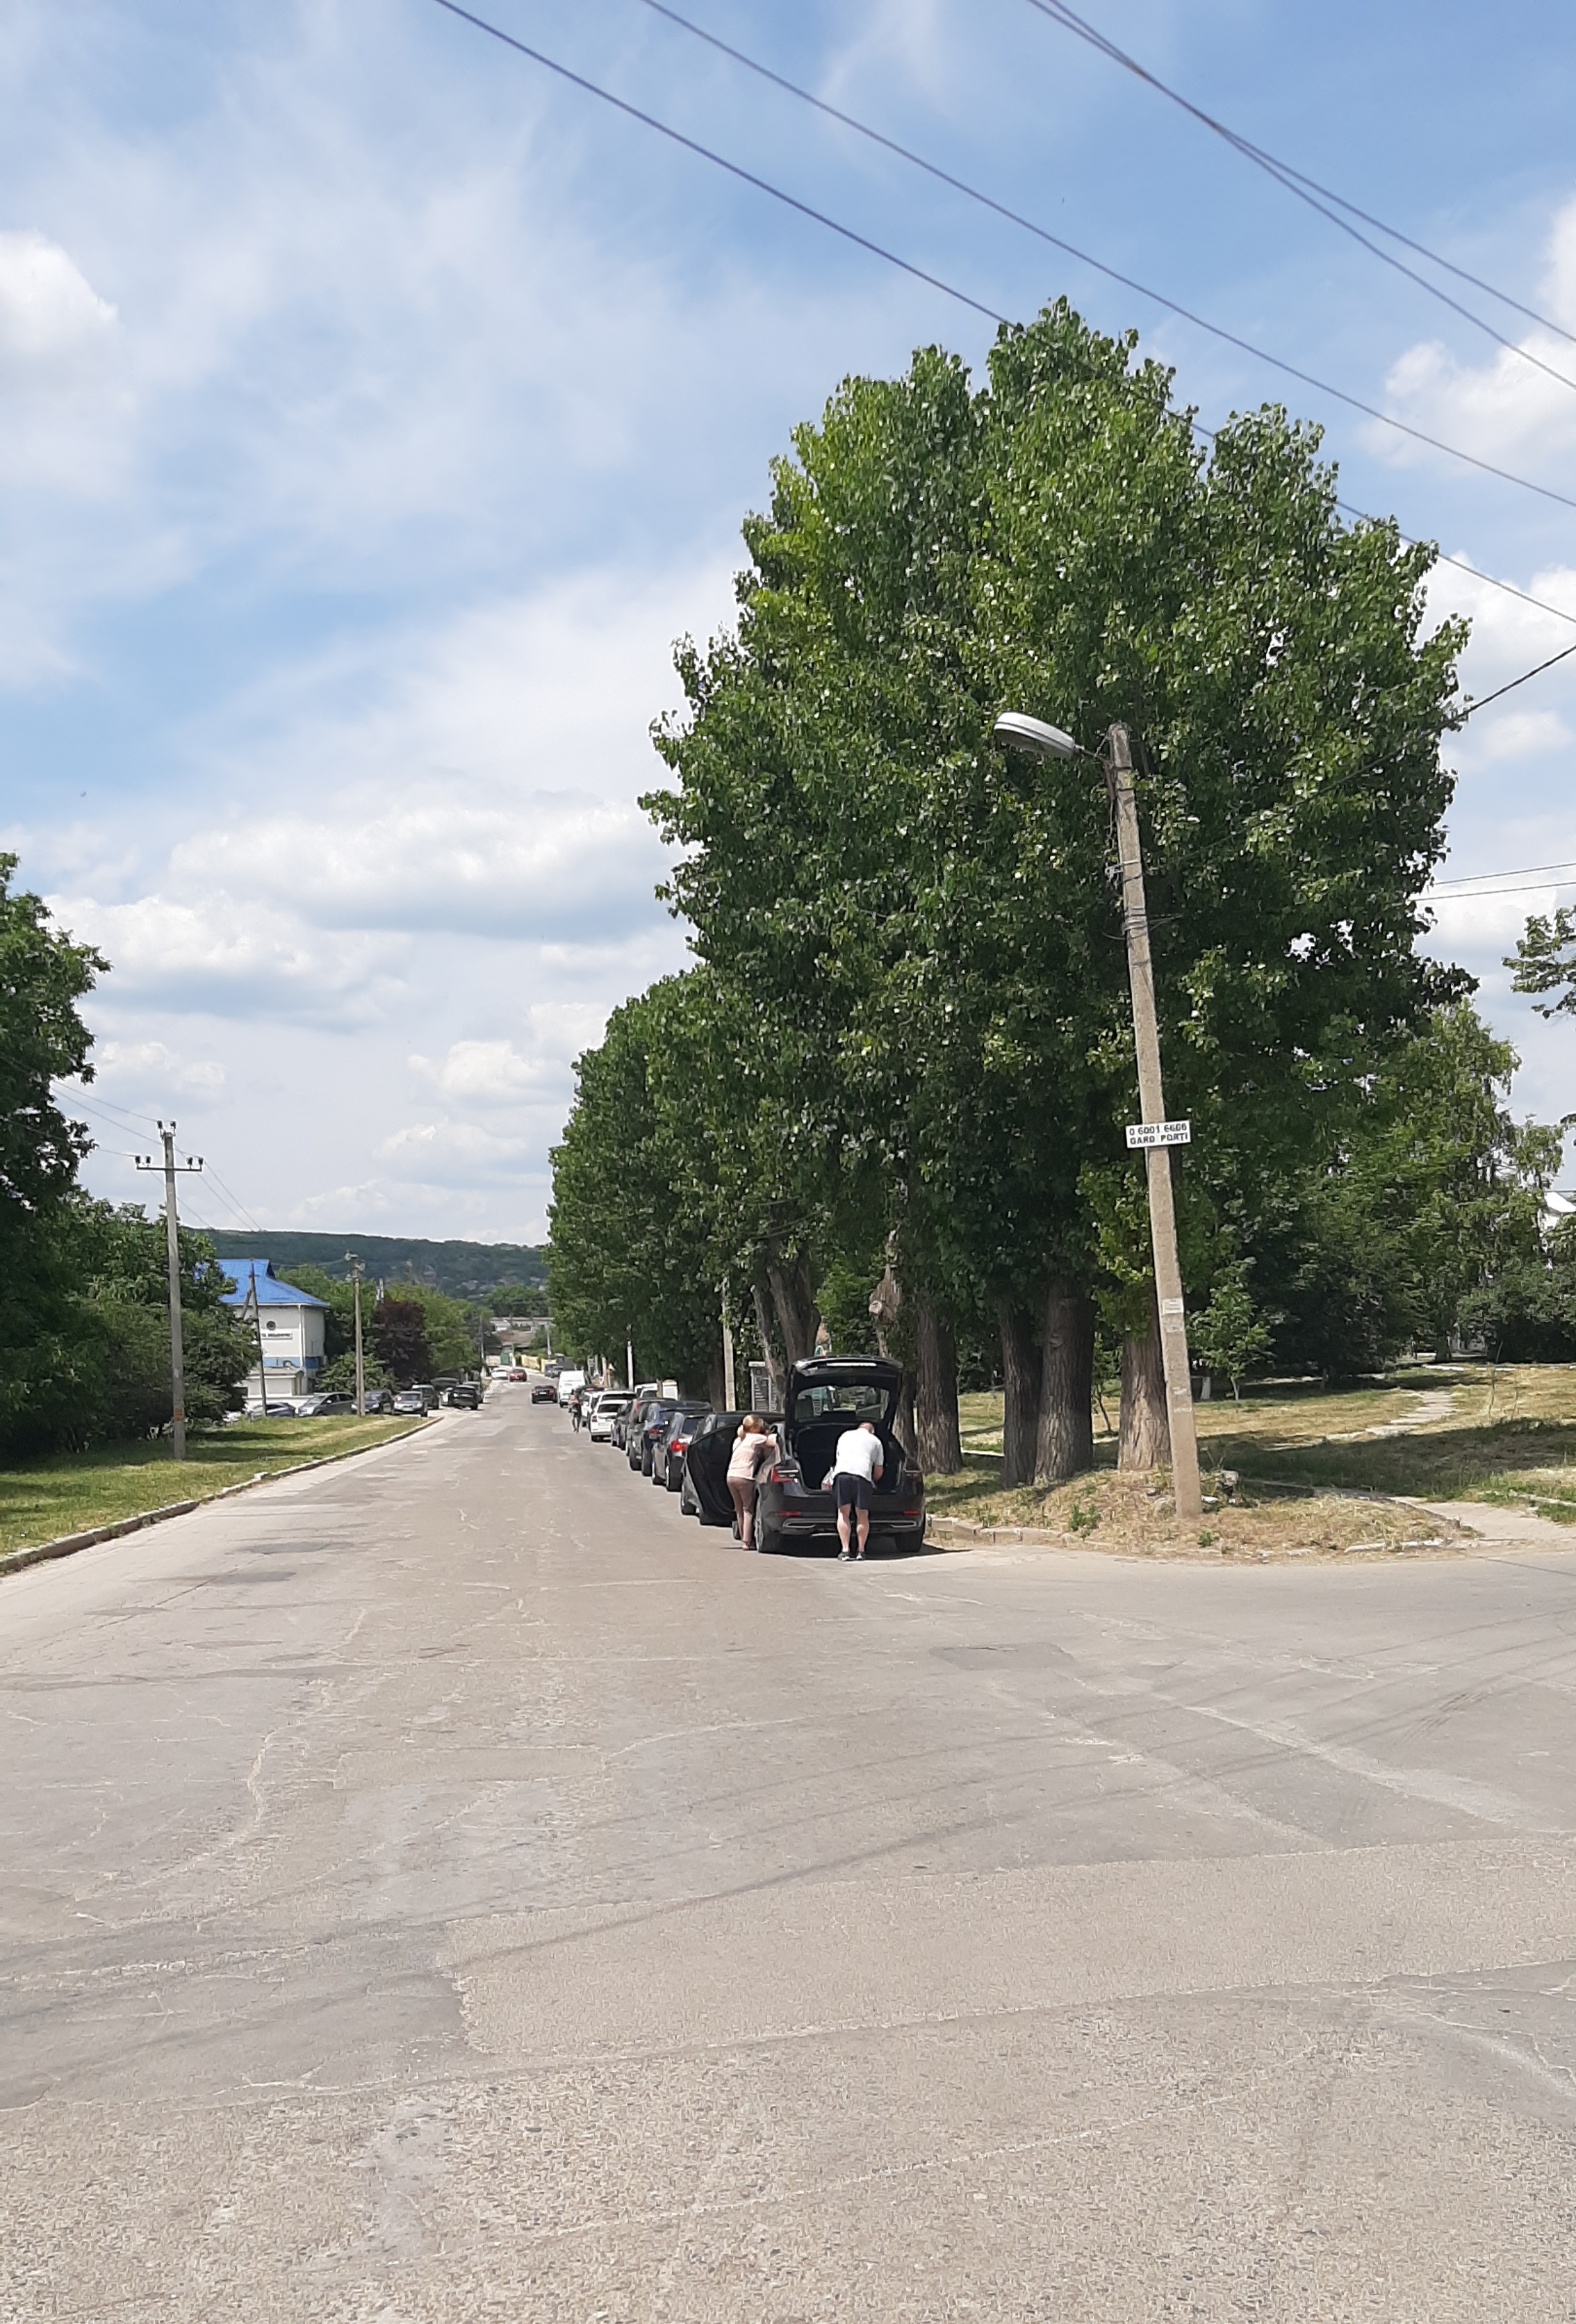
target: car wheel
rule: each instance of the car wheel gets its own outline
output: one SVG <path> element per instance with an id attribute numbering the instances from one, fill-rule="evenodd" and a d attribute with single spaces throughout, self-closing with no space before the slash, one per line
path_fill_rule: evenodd
<path id="1" fill-rule="evenodd" d="M 755 1546 L 758 1553 L 763 1554 L 776 1554 L 781 1553 L 783 1545 L 783 1534 L 780 1527 L 766 1524 L 758 1517 L 753 1529 Z"/>

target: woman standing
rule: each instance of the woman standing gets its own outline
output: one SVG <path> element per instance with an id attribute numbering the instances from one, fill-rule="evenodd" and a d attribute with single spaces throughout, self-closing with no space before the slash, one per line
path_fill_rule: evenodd
<path id="1" fill-rule="evenodd" d="M 727 1480 L 735 1515 L 735 1528 L 744 1550 L 753 1549 L 752 1528 L 757 1484 L 760 1469 L 778 1454 L 777 1440 L 759 1414 L 745 1415 L 731 1452 L 727 1471 Z"/>

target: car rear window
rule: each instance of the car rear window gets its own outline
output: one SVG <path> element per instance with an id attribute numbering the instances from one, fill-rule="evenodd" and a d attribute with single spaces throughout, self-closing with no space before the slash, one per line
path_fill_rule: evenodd
<path id="1" fill-rule="evenodd" d="M 792 1417 L 796 1426 L 818 1419 L 846 1416 L 853 1425 L 866 1419 L 880 1423 L 887 1411 L 888 1392 L 872 1382 L 849 1382 L 823 1383 L 799 1392 L 794 1399 Z"/>

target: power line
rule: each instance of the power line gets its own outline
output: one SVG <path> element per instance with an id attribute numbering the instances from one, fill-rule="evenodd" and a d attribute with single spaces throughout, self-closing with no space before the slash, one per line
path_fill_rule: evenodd
<path id="1" fill-rule="evenodd" d="M 1576 872 L 1576 859 L 1565 859 L 1556 862 L 1530 867 L 1517 867 L 1475 875 L 1461 875 L 1457 877 L 1432 881 L 1430 886 L 1435 890 L 1467 886 L 1475 881 L 1490 880 L 1508 881 L 1527 878 L 1535 874 L 1570 871 Z"/>
<path id="2" fill-rule="evenodd" d="M 1394 430 L 1481 471 L 1569 507 L 1576 507 L 1576 499 L 1515 474 L 1427 433 L 1263 348 L 1101 261 L 909 148 L 826 101 L 689 20 L 661 0 L 642 0 L 653 12 L 753 73 L 1052 247 L 1234 348 Z M 438 0 L 440 5 L 592 92 L 777 198 L 804 210 L 805 205 L 670 128 L 473 15 L 451 0 Z M 806 212 L 841 233 L 849 232 L 818 212 Z M 899 260 L 908 272 L 919 271 Z M 982 313 L 991 311 L 970 300 Z"/>
<path id="3" fill-rule="evenodd" d="M 1052 22 L 1078 37 L 1175 104 L 1367 250 L 1476 327 L 1506 349 L 1573 390 L 1576 383 L 1497 330 L 1493 326 L 1387 251 L 1379 248 L 1348 221 L 1354 217 L 1575 346 L 1576 334 L 1401 232 L 1240 134 L 1185 97 L 1083 18 L 1064 0 L 1029 0 L 1029 5 Z M 1349 216 L 1341 217 L 1324 206 L 1331 202 Z"/>
<path id="4" fill-rule="evenodd" d="M 1519 895 L 1544 894 L 1555 890 L 1576 886 L 1576 878 L 1539 881 L 1522 885 L 1474 890 L 1470 894 L 1455 893 L 1443 896 L 1441 900 L 1448 903 L 1463 902 Z M 1432 883 L 1430 888 L 1423 891 L 1423 900 L 1426 902 L 1435 890 L 1446 883 Z"/>
<path id="5" fill-rule="evenodd" d="M 1576 644 L 1572 644 L 1508 681 L 1488 695 L 1473 701 L 1462 715 L 1462 723 L 1479 710 L 1520 687 L 1535 677 L 1576 653 Z"/>
<path id="6" fill-rule="evenodd" d="M 436 5 L 569 82 L 813 221 L 992 321 L 1005 325 L 1009 319 L 991 307 L 693 139 L 461 6 L 454 0 L 436 0 Z"/>
<path id="7" fill-rule="evenodd" d="M 1009 319 L 970 294 L 917 266 L 873 241 L 743 168 L 606 90 L 586 78 L 457 5 L 456 0 L 437 0 L 437 5 L 530 59 L 543 65 L 546 69 L 646 125 L 700 157 L 708 160 L 726 171 L 836 234 L 908 274 L 940 290 L 948 297 L 998 323 L 1006 324 Z M 1447 555 L 1435 549 L 1436 559 L 1467 574 L 1475 580 L 1495 588 L 1535 608 L 1576 625 L 1576 615 L 1537 598 L 1508 583 L 1479 570 L 1463 559 Z M 964 186 L 961 180 L 951 180 L 949 175 L 883 137 L 880 133 L 870 129 L 804 91 L 797 89 L 794 85 L 784 82 L 783 86 L 792 88 L 795 94 L 804 96 L 806 100 L 881 143 L 892 145 L 892 150 L 915 161 L 917 165 L 949 181 L 957 183 L 961 189 L 992 208 L 1001 208 L 990 198 Z M 740 51 L 733 50 L 679 18 L 670 10 L 664 8 L 662 12 L 714 45 L 725 49 L 751 69 L 760 71 L 769 78 L 781 79 L 766 68 L 758 66 Z M 1152 297 L 1159 303 L 1168 306 L 1174 304 L 1157 293 L 1145 291 L 1142 285 L 1129 284 L 1129 279 L 1116 273 L 1091 258 L 1086 263 L 1127 286 L 1135 288 L 1140 294 Z M 1380 521 L 1348 502 L 1339 501 L 1335 503 L 1344 513 L 1361 521 L 1371 523 Z M 1213 443 L 1216 434 L 1194 419 L 1190 422 L 1195 432 L 1206 441 Z M 1084 254 L 1047 234 L 1044 237 L 1082 260 Z M 1002 214 L 1020 223 L 1037 235 L 1045 231 L 1026 221 L 1018 221 L 1015 213 L 1003 210 Z M 1400 427 L 1407 433 L 1417 433 L 1404 427 L 1404 423 L 1391 422 L 1387 415 L 1376 411 L 1371 415 L 1391 425 Z M 1529 484 L 1526 488 L 1541 493 L 1548 488 Z M 1339 390 L 1328 390 L 1343 401 L 1352 401 Z M 1452 453 L 1453 456 L 1470 459 L 1472 456 Z M 1523 484 L 1525 480 L 1511 477 L 1509 481 Z M 1278 359 L 1266 356 L 1265 360 L 1278 364 Z M 1452 453 L 1452 447 L 1440 446 L 1441 449 Z M 1177 307 L 1175 311 L 1185 315 L 1187 311 Z M 1371 408 L 1359 405 L 1359 409 L 1368 411 Z M 1201 327 L 1212 330 L 1214 327 L 1206 324 Z M 1320 383 L 1310 379 L 1308 383 L 1316 386 Z M 1562 495 L 1550 494 L 1553 498 L 1563 499 Z M 1249 348 L 1250 354 L 1258 352 Z"/>
<path id="8" fill-rule="evenodd" d="M 251 1213 L 228 1187 L 211 1161 L 207 1165 L 208 1176 L 236 1215 L 251 1231 L 261 1233 L 268 1231 L 260 1227 Z"/>

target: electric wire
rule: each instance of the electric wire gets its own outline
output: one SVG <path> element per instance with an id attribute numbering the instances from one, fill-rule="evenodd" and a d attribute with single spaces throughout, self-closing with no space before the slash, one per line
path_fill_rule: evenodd
<path id="1" fill-rule="evenodd" d="M 1390 429 L 1459 461 L 1565 506 L 1576 508 L 1576 499 L 1513 473 L 1412 425 L 1259 346 L 1101 260 L 854 116 L 835 106 L 690 21 L 661 0 L 642 0 L 645 6 L 753 73 L 1107 279 L 1158 305 L 1204 333 Z M 806 207 L 765 180 L 748 172 L 550 60 L 449 0 L 437 3 L 651 126 L 801 210 Z M 840 233 L 849 232 L 818 211 L 806 212 Z M 903 260 L 895 261 L 911 273 L 920 272 Z M 978 301 L 968 300 L 982 313 L 992 312 Z M 946 285 L 954 297 L 966 296 Z"/>
<path id="2" fill-rule="evenodd" d="M 1064 0 L 1029 0 L 1029 5 L 1053 23 L 1078 37 L 1172 102 L 1380 260 L 1469 321 L 1506 349 L 1573 390 L 1576 383 L 1513 340 L 1392 254 L 1378 247 L 1348 221 L 1354 217 L 1575 346 L 1576 334 L 1392 226 L 1249 140 L 1192 102 L 1082 17 Z M 1348 213 L 1347 218 L 1333 215 L 1327 202 Z"/>
<path id="3" fill-rule="evenodd" d="M 810 217 L 873 254 L 942 290 L 946 295 L 998 322 L 1008 320 L 981 301 L 935 276 L 917 268 L 869 238 L 860 235 L 757 177 L 685 135 L 598 87 L 583 77 L 558 64 L 540 52 L 456 4 L 456 0 L 437 0 L 437 5 L 536 61 L 540 62 L 549 69 L 590 93 L 603 98 L 610 104 L 705 159 L 714 161 L 718 166 L 782 201 L 791 208 Z M 1449 565 L 1467 574 L 1472 578 L 1514 597 L 1534 607 L 1576 625 L 1576 615 L 1537 598 L 1497 576 L 1482 572 L 1463 559 L 1447 555 L 1436 549 L 1437 561 Z M 714 41 L 714 36 L 699 32 L 697 28 L 689 25 L 687 20 L 677 17 L 671 10 L 662 12 L 674 16 L 674 21 L 685 24 L 686 28 L 696 31 L 698 36 L 711 42 L 770 78 L 780 78 L 770 73 L 769 69 L 757 66 L 752 60 L 744 57 L 742 52 L 728 48 L 727 44 Z M 1379 521 L 1353 504 L 1339 500 L 1336 504 L 1344 513 L 1359 521 L 1372 523 Z M 1191 422 L 1194 430 L 1203 440 L 1212 443 L 1215 439 L 1215 433 L 1195 420 Z M 823 106 L 825 110 L 862 130 L 865 125 L 853 122 L 853 117 L 837 113 L 835 108 Z M 880 143 L 889 143 L 877 132 L 869 129 L 865 133 Z M 995 208 L 990 198 L 981 195 L 978 198 Z M 808 97 L 808 101 L 821 107 L 822 100 Z M 919 161 L 915 157 L 919 166 L 929 169 L 932 165 Z M 894 146 L 892 150 L 907 154 L 907 149 Z M 936 171 L 938 176 L 945 177 L 948 173 Z M 795 88 L 794 94 L 809 95 Z M 785 83 L 785 87 L 793 88 L 792 84 Z M 1090 260 L 1091 265 L 1099 263 Z M 1532 487 L 1541 492 L 1542 487 Z M 1031 227 L 1031 231 L 1041 231 Z"/>
<path id="4" fill-rule="evenodd" d="M 1519 885 L 1477 889 L 1469 894 L 1451 893 L 1440 896 L 1439 900 L 1450 903 L 1461 903 L 1510 896 L 1544 894 L 1576 885 L 1576 877 L 1558 880 L 1548 880 Z M 1423 900 L 1428 901 L 1444 883 L 1432 883 L 1423 893 Z"/>
<path id="5" fill-rule="evenodd" d="M 1555 862 L 1529 867 L 1516 867 L 1474 875 L 1463 875 L 1433 881 L 1431 885 L 1436 889 L 1452 888 L 1470 884 L 1475 881 L 1488 880 L 1511 881 L 1529 878 L 1535 874 L 1571 871 L 1576 872 L 1576 859 L 1564 859 Z"/>
<path id="6" fill-rule="evenodd" d="M 1479 710 L 1520 687 L 1537 675 L 1576 654 L 1576 643 L 1573 643 L 1485 696 L 1474 700 L 1462 715 L 1462 724 Z"/>
<path id="7" fill-rule="evenodd" d="M 242 1220 L 249 1231 L 259 1233 L 266 1231 L 229 1188 L 210 1160 L 207 1165 L 207 1171 L 220 1193 L 230 1205 L 237 1217 Z"/>

